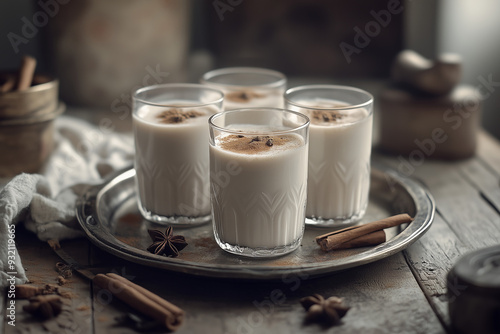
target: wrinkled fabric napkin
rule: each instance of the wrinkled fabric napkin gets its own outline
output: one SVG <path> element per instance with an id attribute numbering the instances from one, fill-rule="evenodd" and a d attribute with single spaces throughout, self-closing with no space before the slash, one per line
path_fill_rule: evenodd
<path id="1" fill-rule="evenodd" d="M 15 245 L 15 227 L 22 222 L 29 231 L 35 232 L 41 241 L 69 239 L 84 236 L 75 217 L 75 200 L 84 192 L 88 185 L 100 183 L 106 175 L 114 171 L 132 165 L 134 150 L 132 134 L 124 134 L 104 132 L 91 124 L 70 116 L 62 116 L 55 121 L 55 149 L 40 174 L 20 174 L 10 180 L 0 179 L 0 287 L 5 287 L 11 274 L 15 272 L 16 284 L 26 283 L 27 278 Z"/>

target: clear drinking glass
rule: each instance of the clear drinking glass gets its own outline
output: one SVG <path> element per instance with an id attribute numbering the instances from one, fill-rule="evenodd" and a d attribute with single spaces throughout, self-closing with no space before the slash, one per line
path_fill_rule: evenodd
<path id="1" fill-rule="evenodd" d="M 209 221 L 211 217 L 209 186 L 208 120 L 211 115 L 221 111 L 223 100 L 223 93 L 218 90 L 198 84 L 166 84 L 141 88 L 133 94 L 133 127 L 135 143 L 135 163 L 138 203 L 141 214 L 147 219 L 158 223 L 173 224 L 195 224 Z"/>
<path id="2" fill-rule="evenodd" d="M 266 108 L 249 108 L 222 112 L 209 118 L 210 134 L 210 175 L 214 234 L 219 247 L 231 253 L 252 257 L 270 257 L 288 253 L 299 247 L 304 231 L 307 178 L 308 133 L 309 119 L 302 114 L 282 109 Z"/>
<path id="3" fill-rule="evenodd" d="M 310 132 L 310 140 L 307 205 L 306 214 L 306 224 L 321 226 L 334 226 L 342 223 L 346 224 L 358 221 L 364 216 L 368 203 L 370 176 L 370 160 L 372 141 L 373 96 L 367 92 L 353 87 L 328 85 L 309 85 L 288 89 L 285 94 L 285 104 L 287 109 L 303 113 L 311 119 Z"/>
<path id="4" fill-rule="evenodd" d="M 255 107 L 283 108 L 283 94 L 285 90 L 287 81 L 285 75 L 279 72 L 272 70 L 260 68 L 244 67 L 235 67 L 231 68 L 224 68 L 211 71 L 204 74 L 200 81 L 203 84 L 209 85 L 223 91 L 225 95 L 224 100 L 224 110 L 228 110 Z"/>

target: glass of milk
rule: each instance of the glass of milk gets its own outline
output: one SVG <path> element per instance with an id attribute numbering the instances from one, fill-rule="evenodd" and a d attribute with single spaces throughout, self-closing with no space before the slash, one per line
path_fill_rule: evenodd
<path id="1" fill-rule="evenodd" d="M 200 84 L 165 84 L 141 88 L 133 94 L 133 127 L 135 143 L 135 164 L 138 201 L 139 209 L 144 218 L 157 223 L 187 225 L 203 223 L 211 219 L 209 184 L 208 117 L 222 110 L 223 92 Z"/>
<path id="2" fill-rule="evenodd" d="M 304 233 L 307 185 L 308 137 L 309 119 L 302 114 L 282 109 L 268 108 L 251 108 L 227 111 L 214 115 L 209 119 L 210 133 L 210 177 L 214 235 L 219 246 L 227 252 L 250 257 L 272 257 L 288 253 L 296 249 L 300 244 Z"/>
<path id="3" fill-rule="evenodd" d="M 283 108 L 283 94 L 285 90 L 287 81 L 286 76 L 279 72 L 272 70 L 260 68 L 244 67 L 235 67 L 231 68 L 224 68 L 211 71 L 204 74 L 201 79 L 200 82 L 223 91 L 225 95 L 224 100 L 224 110 L 228 110 L 253 107 L 260 107 Z"/>
<path id="4" fill-rule="evenodd" d="M 370 160 L 372 141 L 373 96 L 367 92 L 353 87 L 328 85 L 306 85 L 287 90 L 285 94 L 285 104 L 287 109 L 300 112 L 310 117 L 310 141 L 306 219 L 306 224 L 320 226 L 336 226 L 340 224 L 355 223 L 362 218 L 367 208 L 370 182 Z"/>

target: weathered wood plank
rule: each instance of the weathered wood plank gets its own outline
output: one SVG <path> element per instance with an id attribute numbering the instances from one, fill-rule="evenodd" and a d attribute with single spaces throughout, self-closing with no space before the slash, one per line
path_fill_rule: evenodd
<path id="1" fill-rule="evenodd" d="M 490 168 L 495 171 L 497 176 L 500 176 L 500 142 L 493 137 L 485 131 L 480 131 L 479 133 L 478 140 L 477 155 L 481 161 L 487 165 Z"/>
<path id="2" fill-rule="evenodd" d="M 328 333 L 443 333 L 444 330 L 421 290 L 401 253 L 381 261 L 328 276 L 317 278 L 311 278 L 299 274 L 287 277 L 280 281 L 263 282 L 213 279 L 185 275 L 141 267 L 112 258 L 115 268 L 125 271 L 134 282 L 154 292 L 182 308 L 186 311 L 186 319 L 184 324 L 176 333 L 298 333 L 315 333 L 322 328 L 317 324 L 303 325 L 305 312 L 299 302 L 300 298 L 316 293 L 326 296 L 337 295 L 345 298 L 352 308 L 344 319 L 342 325 L 323 331 Z M 104 307 L 100 315 L 107 318 L 95 323 L 96 333 L 129 333 L 128 329 L 121 327 L 113 328 L 115 321 L 111 318 L 131 310 L 127 307 L 113 302 Z"/>
<path id="3" fill-rule="evenodd" d="M 329 294 L 345 296 L 350 302 L 353 308 L 344 321 L 348 325 L 331 331 L 337 333 L 439 333 L 444 331 L 436 316 L 432 311 L 420 288 L 409 270 L 402 254 L 398 254 L 389 258 L 352 271 L 341 273 L 335 277 L 321 279 L 318 283 L 312 282 L 310 286 L 304 287 L 304 290 L 310 289 L 307 294 L 314 292 L 316 285 Z M 308 330 L 312 333 L 316 331 Z"/>
<path id="4" fill-rule="evenodd" d="M 487 201 L 494 207 L 497 212 L 500 212 L 500 176 L 494 174 L 494 172 L 486 167 L 478 159 L 471 159 L 460 163 L 457 166 L 462 176 L 471 183 L 472 186 L 476 188 Z M 500 157 L 500 152 L 497 153 Z"/>
<path id="5" fill-rule="evenodd" d="M 89 319 L 91 311 L 90 305 L 89 283 L 74 273 L 67 283 L 59 288 L 62 293 L 66 294 L 66 298 L 63 298 L 64 307 L 62 313 L 57 317 L 50 320 L 41 321 L 33 317 L 29 314 L 23 311 L 22 307 L 30 302 L 26 300 L 16 300 L 16 328 L 6 328 L 6 333 L 30 333 L 47 331 L 51 333 L 92 333 Z M 55 269 L 55 263 L 61 260 L 57 256 L 50 248 L 47 243 L 39 241 L 34 235 L 26 231 L 20 231 L 16 235 L 16 242 L 18 246 L 19 253 L 23 261 L 27 276 L 31 283 L 37 286 L 43 286 L 46 284 L 53 284 L 57 285 L 56 279 L 58 275 Z M 67 243 L 82 243 L 74 246 L 79 252 L 86 251 L 85 245 L 89 243 L 83 239 L 79 241 L 71 241 Z M 63 243 L 64 248 L 72 248 Z"/>
<path id="6" fill-rule="evenodd" d="M 470 245 L 472 249 L 494 245 L 500 240 L 500 217 L 496 211 L 481 197 L 479 191 L 471 186 L 463 177 L 459 171 L 448 166 L 441 167 L 435 166 L 422 168 L 418 175 L 426 183 L 436 200 L 438 210 L 443 216 L 445 220 L 449 223 L 450 227 L 464 244 Z"/>
<path id="7" fill-rule="evenodd" d="M 405 256 L 414 274 L 432 305 L 436 313 L 443 323 L 451 330 L 448 309 L 448 301 L 446 296 L 447 288 L 446 276 L 458 258 L 470 249 L 460 241 L 438 213 L 430 229 L 421 239 L 404 251 Z"/>
<path id="8" fill-rule="evenodd" d="M 480 192 L 475 188 L 464 178 L 459 169 L 457 164 L 452 162 L 432 161 L 425 161 L 424 164 L 415 167 L 414 172 L 410 175 L 405 175 L 420 180 L 426 185 L 436 201 L 437 209 L 442 215 L 445 220 L 456 235 L 465 245 L 469 245 L 473 249 L 494 245 L 500 240 L 500 217 L 494 208 L 493 208 L 480 196 Z M 375 158 L 384 162 L 396 169 L 401 165 L 396 159 L 382 155 L 376 153 Z"/>
<path id="9" fill-rule="evenodd" d="M 460 162 L 426 161 L 422 166 L 414 166 L 414 171 L 409 176 L 417 179 L 425 184 L 435 199 L 438 213 L 432 227 L 428 233 L 411 247 L 404 252 L 410 266 L 414 274 L 434 309 L 441 320 L 449 329 L 450 323 L 447 309 L 446 286 L 446 275 L 460 255 L 475 249 L 497 244 L 500 239 L 500 219 L 497 209 L 491 206 L 481 195 L 482 192 L 489 202 L 497 204 L 498 197 L 495 187 L 497 178 L 492 170 L 487 169 L 475 158 Z M 401 166 L 401 161 L 393 157 L 375 154 L 375 158 L 384 162 L 401 171 L 409 171 Z"/>

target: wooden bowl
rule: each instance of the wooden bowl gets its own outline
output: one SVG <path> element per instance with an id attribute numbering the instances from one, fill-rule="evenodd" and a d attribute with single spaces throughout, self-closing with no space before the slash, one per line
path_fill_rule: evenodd
<path id="1" fill-rule="evenodd" d="M 0 93 L 0 120 L 22 118 L 37 116 L 53 113 L 58 108 L 58 99 L 59 81 L 44 75 L 35 75 L 33 79 L 33 85 L 24 91 L 12 91 L 4 93 Z M 0 76 L 0 81 L 4 81 L 8 76 L 12 77 L 14 73 L 2 73 Z"/>
<path id="2" fill-rule="evenodd" d="M 63 113 L 65 109 L 64 103 L 59 103 L 58 107 L 50 112 L 39 115 L 29 117 L 3 120 L 0 120 L 0 158 L 0 177 L 11 177 L 23 172 L 28 173 L 38 173 L 52 152 L 54 147 L 54 121 L 56 117 Z"/>

